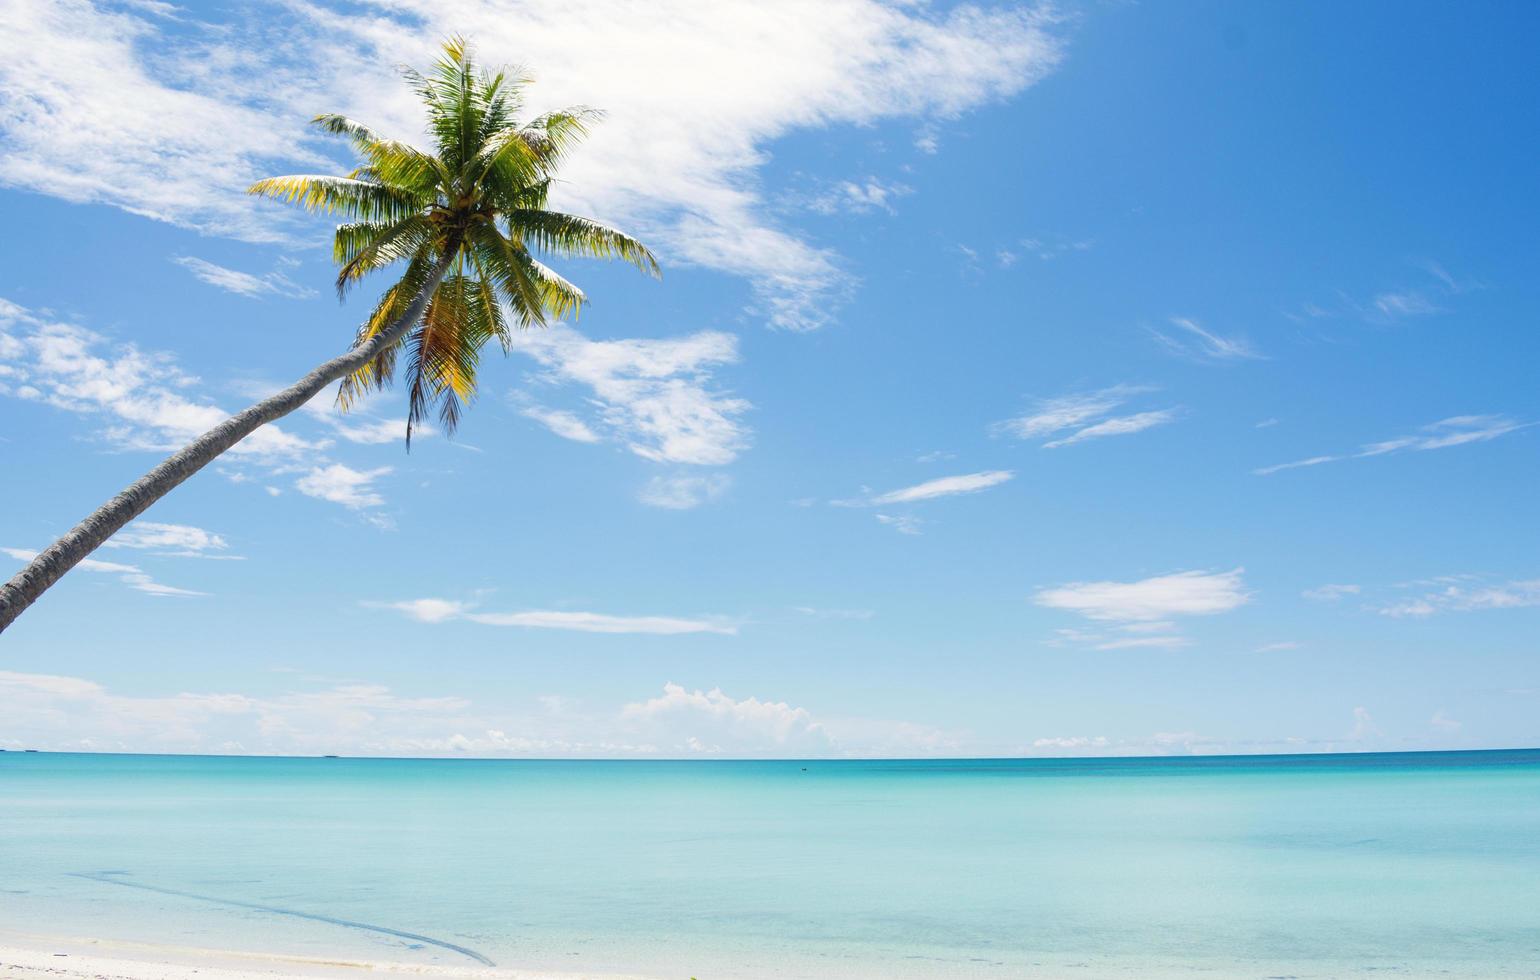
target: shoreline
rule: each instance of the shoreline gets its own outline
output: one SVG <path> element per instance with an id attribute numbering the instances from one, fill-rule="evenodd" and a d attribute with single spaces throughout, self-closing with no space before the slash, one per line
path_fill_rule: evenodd
<path id="1" fill-rule="evenodd" d="M 327 958 L 165 945 L 118 940 L 0 932 L 0 980 L 334 980 L 366 974 L 383 977 L 436 978 L 440 980 L 660 980 L 652 976 L 630 973 L 606 973 L 520 969 L 515 967 L 427 965 L 345 958 Z"/>

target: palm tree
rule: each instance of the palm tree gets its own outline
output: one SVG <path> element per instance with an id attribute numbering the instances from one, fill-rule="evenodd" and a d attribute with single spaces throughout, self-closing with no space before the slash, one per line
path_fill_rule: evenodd
<path id="1" fill-rule="evenodd" d="M 414 428 L 433 413 L 447 432 L 458 424 L 462 406 L 475 395 L 479 352 L 494 336 L 508 349 L 513 330 L 575 314 L 587 300 L 578 288 L 535 258 L 534 254 L 619 258 L 658 276 L 655 256 L 637 240 L 589 219 L 546 209 L 548 193 L 563 156 L 583 137 L 597 113 L 583 108 L 548 113 L 523 124 L 517 121 L 527 76 L 478 69 L 463 38 L 446 41 L 441 58 L 427 74 L 404 72 L 425 105 L 436 153 L 423 152 L 339 115 L 323 115 L 313 120 L 322 130 L 349 138 L 363 163 L 346 177 L 305 175 L 267 178 L 249 191 L 343 218 L 333 237 L 339 296 L 373 271 L 404 261 L 403 277 L 386 291 L 347 352 L 322 364 L 291 386 L 231 417 L 158 465 L 42 552 L 0 589 L 0 632 L 6 628 L 54 582 L 147 508 L 253 431 L 298 409 L 332 383 L 340 380 L 339 403 L 346 409 L 362 392 L 391 385 L 403 350 L 408 398 L 407 447 Z"/>

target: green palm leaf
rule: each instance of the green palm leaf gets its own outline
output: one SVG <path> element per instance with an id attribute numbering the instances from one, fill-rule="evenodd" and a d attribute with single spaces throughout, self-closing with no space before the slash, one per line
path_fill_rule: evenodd
<path id="1" fill-rule="evenodd" d="M 364 124 L 339 114 L 318 115 L 313 123 L 324 132 L 348 139 L 360 162 L 348 176 L 299 175 L 269 178 L 252 185 L 250 192 L 342 218 L 332 240 L 339 296 L 375 272 L 404 262 L 402 277 L 387 287 L 355 338 L 360 344 L 378 336 L 411 309 L 446 261 L 450 270 L 433 291 L 417 321 L 342 381 L 337 401 L 346 410 L 367 392 L 388 387 L 402 369 L 408 401 L 408 447 L 413 429 L 431 418 L 451 433 L 476 394 L 480 351 L 494 337 L 510 349 L 510 325 L 525 328 L 576 315 L 587 300 L 581 289 L 533 256 L 619 258 L 656 277 L 660 273 L 655 255 L 636 239 L 591 219 L 547 210 L 549 191 L 565 156 L 580 143 L 601 114 L 584 106 L 551 112 L 521 123 L 518 119 L 531 78 L 515 70 L 488 72 L 479 67 L 463 37 L 445 40 L 440 57 L 426 72 L 402 71 L 425 108 L 432 151 L 388 138 Z"/>

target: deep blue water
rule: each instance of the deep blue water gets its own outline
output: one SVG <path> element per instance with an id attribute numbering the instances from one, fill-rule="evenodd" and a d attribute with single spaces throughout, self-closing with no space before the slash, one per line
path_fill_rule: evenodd
<path id="1" fill-rule="evenodd" d="M 1540 976 L 1540 751 L 1151 759 L 748 762 L 623 762 L 300 759 L 0 753 L 0 930 L 472 966 L 477 958 L 509 966 L 705 977 L 1332 976 Z"/>

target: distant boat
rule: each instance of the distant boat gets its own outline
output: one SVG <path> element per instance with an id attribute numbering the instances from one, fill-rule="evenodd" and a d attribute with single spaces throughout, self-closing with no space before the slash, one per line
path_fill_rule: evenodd
<path id="1" fill-rule="evenodd" d="M 24 751 L 27 753 L 36 753 L 40 750 L 32 749 L 25 749 Z"/>
<path id="2" fill-rule="evenodd" d="M 332 759 L 336 759 L 340 756 L 332 754 L 328 754 L 323 756 L 323 758 Z"/>

